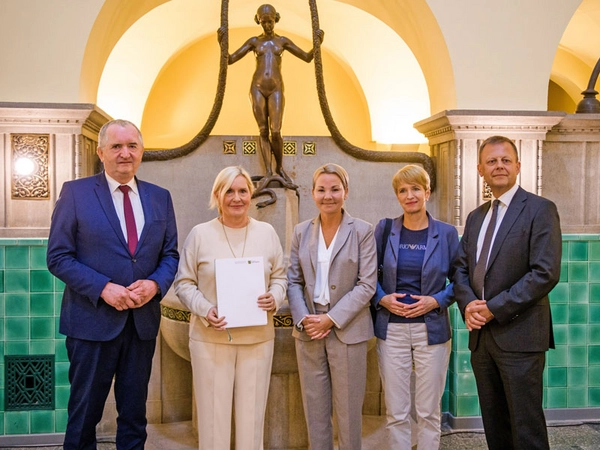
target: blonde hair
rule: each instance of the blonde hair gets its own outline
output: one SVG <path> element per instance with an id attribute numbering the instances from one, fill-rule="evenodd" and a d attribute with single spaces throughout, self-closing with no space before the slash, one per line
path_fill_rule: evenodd
<path id="1" fill-rule="evenodd" d="M 428 174 L 421 166 L 410 164 L 399 169 L 392 179 L 392 185 L 395 193 L 397 193 L 400 185 L 404 183 L 414 185 L 418 185 L 422 187 L 426 190 L 430 190 L 430 178 Z"/>
<path id="2" fill-rule="evenodd" d="M 313 177 L 312 189 L 315 189 L 316 182 L 318 177 L 322 174 L 333 174 L 337 176 L 341 181 L 343 187 L 345 191 L 348 191 L 349 182 L 349 178 L 348 174 L 344 168 L 336 164 L 332 163 L 328 163 L 315 170 Z"/>
<path id="3" fill-rule="evenodd" d="M 245 179 L 251 196 L 254 192 L 254 186 L 248 172 L 242 166 L 230 166 L 221 170 L 215 179 L 211 192 L 209 204 L 209 209 L 217 209 L 219 214 L 222 214 L 221 204 L 226 193 L 230 188 L 237 177 L 241 175 Z"/>

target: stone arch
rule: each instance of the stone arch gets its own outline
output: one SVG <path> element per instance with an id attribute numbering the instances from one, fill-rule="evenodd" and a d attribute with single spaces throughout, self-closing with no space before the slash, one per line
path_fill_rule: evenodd
<path id="1" fill-rule="evenodd" d="M 441 31 L 432 13 L 425 0 L 411 0 L 394 4 L 392 8 L 386 0 L 341 0 L 341 2 L 355 7 L 385 23 L 403 40 L 412 52 L 418 64 L 426 83 L 427 107 L 415 121 L 420 120 L 435 112 L 455 107 L 456 99 L 451 62 Z M 107 0 L 103 6 L 90 34 L 84 55 L 80 86 L 80 99 L 85 102 L 98 103 L 98 92 L 103 72 L 111 53 L 123 35 L 134 26 L 142 18 L 162 6 L 168 6 L 167 0 Z M 251 0 L 236 0 L 236 8 L 252 10 L 256 7 L 255 2 Z M 198 4 L 189 0 L 180 0 L 181 3 Z M 190 40 L 180 45 L 189 45 Z M 156 68 L 155 77 L 161 68 Z M 292 10 L 300 7 L 292 6 Z M 214 34 L 214 28 L 209 31 Z"/>

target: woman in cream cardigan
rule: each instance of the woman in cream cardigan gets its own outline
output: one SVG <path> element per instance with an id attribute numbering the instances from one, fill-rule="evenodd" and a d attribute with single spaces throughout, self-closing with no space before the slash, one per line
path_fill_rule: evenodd
<path id="1" fill-rule="evenodd" d="M 194 391 L 198 414 L 199 448 L 206 450 L 230 450 L 232 404 L 235 405 L 235 449 L 240 450 L 262 450 L 265 412 L 274 347 L 274 329 L 272 316 L 284 300 L 287 285 L 281 244 L 273 227 L 269 224 L 251 219 L 248 214 L 253 188 L 251 178 L 243 168 L 237 166 L 224 168 L 216 177 L 211 194 L 210 207 L 218 209 L 219 217 L 194 227 L 185 241 L 175 282 L 175 291 L 182 303 L 191 311 L 189 343 L 193 373 Z M 227 317 L 219 315 L 216 292 L 214 259 L 262 256 L 264 261 L 264 275 L 267 292 L 257 298 L 257 306 L 268 312 L 267 324 L 263 326 L 251 326 L 227 329 Z"/>

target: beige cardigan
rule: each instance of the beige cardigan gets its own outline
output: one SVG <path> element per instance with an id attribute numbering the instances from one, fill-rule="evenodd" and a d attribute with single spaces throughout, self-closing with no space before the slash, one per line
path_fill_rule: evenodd
<path id="1" fill-rule="evenodd" d="M 235 328 L 228 329 L 233 340 L 229 341 L 227 332 L 214 330 L 205 319 L 211 307 L 217 306 L 214 261 L 219 258 L 234 258 L 228 243 L 222 225 L 216 218 L 208 222 L 197 225 L 192 229 L 185 242 L 181 253 L 178 271 L 174 284 L 175 292 L 181 301 L 192 313 L 190 321 L 190 338 L 206 342 L 228 344 L 252 344 L 274 339 L 273 312 L 269 312 L 267 325 Z M 250 219 L 244 253 L 244 257 L 260 256 L 264 257 L 265 273 L 265 284 L 275 300 L 278 310 L 284 301 L 287 284 L 281 244 L 275 231 L 270 224 Z M 225 227 L 228 238 L 236 257 L 241 257 L 246 230 Z"/>

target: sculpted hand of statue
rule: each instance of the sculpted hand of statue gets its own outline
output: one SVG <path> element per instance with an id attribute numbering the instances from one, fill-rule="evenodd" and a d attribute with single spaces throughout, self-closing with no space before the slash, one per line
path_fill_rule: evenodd
<path id="1" fill-rule="evenodd" d="M 296 189 L 290 177 L 284 172 L 282 163 L 283 149 L 283 141 L 281 133 L 284 105 L 284 86 L 281 69 L 282 55 L 285 50 L 305 62 L 311 62 L 314 56 L 314 49 L 306 52 L 293 43 L 289 38 L 275 34 L 274 27 L 281 17 L 272 5 L 266 4 L 259 7 L 255 16 L 256 23 L 261 25 L 264 33 L 250 38 L 237 50 L 229 55 L 228 63 L 233 64 L 241 59 L 252 50 L 256 56 L 256 68 L 250 85 L 250 97 L 254 116 L 259 128 L 259 141 L 261 155 L 267 175 L 259 185 L 257 192 L 266 187 L 273 178 L 273 171 L 271 155 L 275 158 L 275 173 L 279 175 L 285 187 Z M 225 32 L 225 28 L 219 28 L 217 36 L 220 43 Z M 318 30 L 317 34 L 322 43 L 324 36 L 324 31 Z"/>

